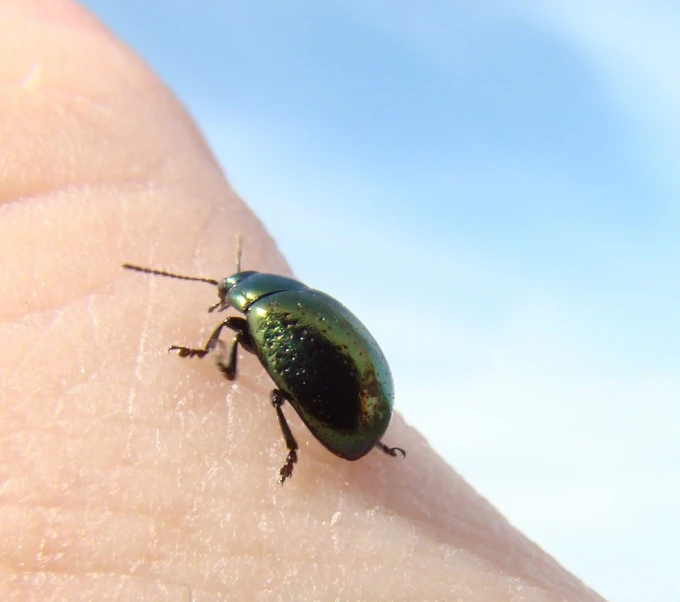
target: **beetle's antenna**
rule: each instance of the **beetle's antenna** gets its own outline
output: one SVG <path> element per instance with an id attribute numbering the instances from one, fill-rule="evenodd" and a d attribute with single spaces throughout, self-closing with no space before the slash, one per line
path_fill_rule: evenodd
<path id="1" fill-rule="evenodd" d="M 176 279 L 192 281 L 203 282 L 217 286 L 219 281 L 212 279 L 180 275 L 168 272 L 134 265 L 126 263 L 122 265 L 123 268 L 148 274 L 163 276 Z"/>
<path id="2" fill-rule="evenodd" d="M 236 242 L 236 273 L 241 273 L 241 263 L 243 243 L 243 237 L 242 233 L 237 233 Z"/>

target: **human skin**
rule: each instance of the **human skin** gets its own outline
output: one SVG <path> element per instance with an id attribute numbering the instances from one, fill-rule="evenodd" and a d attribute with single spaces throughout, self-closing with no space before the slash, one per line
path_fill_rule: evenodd
<path id="1" fill-rule="evenodd" d="M 282 488 L 275 479 L 286 452 L 269 395 L 272 384 L 255 358 L 241 351 L 238 380 L 228 383 L 209 360 L 183 359 L 165 352 L 169 344 L 201 345 L 220 317 L 204 310 L 217 300 L 212 286 L 145 276 L 120 269 L 125 261 L 213 278 L 225 276 L 233 265 L 236 233 L 244 234 L 246 268 L 285 274 L 292 273 L 265 229 L 231 188 L 188 114 L 152 72 L 92 17 L 66 0 L 0 0 L 0 364 L 0 600 L 340 600 L 579 601 L 602 600 L 519 532 L 434 453 L 421 436 L 396 415 L 384 439 L 409 451 L 404 461 L 374 451 L 355 463 L 336 458 L 315 441 L 289 406 L 283 407 L 301 448 L 294 474 Z"/>

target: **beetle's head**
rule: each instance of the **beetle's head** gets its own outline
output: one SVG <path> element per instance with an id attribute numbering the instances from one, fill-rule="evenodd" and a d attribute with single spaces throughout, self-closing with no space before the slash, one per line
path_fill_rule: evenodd
<path id="1" fill-rule="evenodd" d="M 230 294 L 233 288 L 249 276 L 255 273 L 255 271 L 240 271 L 228 277 L 223 279 L 217 284 L 219 301 L 214 305 L 209 308 L 209 312 L 218 311 L 224 311 L 229 307 L 234 305 Z"/>

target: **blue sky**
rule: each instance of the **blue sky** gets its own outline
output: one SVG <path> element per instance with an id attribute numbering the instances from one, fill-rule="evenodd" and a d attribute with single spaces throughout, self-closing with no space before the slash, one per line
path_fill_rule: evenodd
<path id="1" fill-rule="evenodd" d="M 484 495 L 536 541 L 611 601 L 678 602 L 676 542 L 680 539 L 680 277 L 680 77 L 680 6 L 676 2 L 568 0 L 469 3 L 344 0 L 268 2 L 245 0 L 189 2 L 87 0 L 86 4 L 140 53 L 178 94 L 200 125 L 233 184 L 269 228 L 300 279 L 341 299 L 371 328 L 390 360 L 397 385 L 397 409 Z"/>

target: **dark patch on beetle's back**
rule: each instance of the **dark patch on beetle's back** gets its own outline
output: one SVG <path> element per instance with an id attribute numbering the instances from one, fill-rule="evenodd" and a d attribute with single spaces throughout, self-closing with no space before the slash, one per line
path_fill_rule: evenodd
<path id="1" fill-rule="evenodd" d="M 329 315 L 321 315 L 311 310 L 303 303 L 288 309 L 273 296 L 267 299 L 267 314 L 258 318 L 258 332 L 253 334 L 261 341 L 263 361 L 267 364 L 270 374 L 281 388 L 299 405 L 298 410 L 337 430 L 351 432 L 359 428 L 362 415 L 360 392 L 360 375 L 351 354 L 352 339 L 338 343 L 332 338 L 345 326 L 342 320 L 335 320 Z M 344 338 L 348 338 L 345 330 Z"/>

